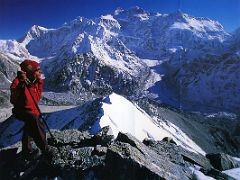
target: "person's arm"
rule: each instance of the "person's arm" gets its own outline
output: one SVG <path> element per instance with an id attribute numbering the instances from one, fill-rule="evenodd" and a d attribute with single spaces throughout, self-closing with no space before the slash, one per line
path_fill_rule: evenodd
<path id="1" fill-rule="evenodd" d="M 40 101 L 43 89 L 43 79 L 38 79 L 38 91 L 37 89 L 38 96 L 36 97 L 38 97 L 37 101 L 39 102 Z"/>
<path id="2" fill-rule="evenodd" d="M 10 87 L 11 92 L 10 101 L 13 105 L 16 105 L 20 94 L 23 93 L 23 88 L 24 90 L 25 83 L 24 83 L 26 79 L 26 73 L 22 71 L 18 71 L 17 74 L 17 76 L 13 81 Z"/>
<path id="3" fill-rule="evenodd" d="M 19 95 L 23 92 L 23 89 L 25 85 L 24 82 L 19 81 L 18 78 L 15 78 L 12 83 L 10 87 L 11 92 L 10 101 L 13 105 L 16 105 L 18 100 Z"/>

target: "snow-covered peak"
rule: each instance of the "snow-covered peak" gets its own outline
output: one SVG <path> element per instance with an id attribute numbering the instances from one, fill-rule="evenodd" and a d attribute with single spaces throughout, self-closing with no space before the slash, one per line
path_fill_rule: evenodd
<path id="1" fill-rule="evenodd" d="M 24 45 L 27 45 L 29 42 L 35 38 L 35 39 L 38 38 L 49 31 L 49 30 L 53 30 L 52 29 L 48 29 L 37 25 L 33 25 L 23 38 L 19 41 Z"/>
<path id="2" fill-rule="evenodd" d="M 48 31 L 48 29 L 37 25 L 33 25 L 30 30 L 29 32 L 33 35 L 40 36 L 41 34 L 41 32 Z"/>
<path id="3" fill-rule="evenodd" d="M 158 120 L 161 122 L 156 122 L 142 109 L 135 104 L 131 102 L 125 98 L 117 94 L 114 93 L 106 97 L 101 100 L 96 100 L 92 102 L 87 103 L 79 107 L 75 107 L 70 109 L 66 109 L 61 111 L 54 112 L 48 115 L 45 119 L 51 129 L 83 129 L 88 123 L 88 130 L 91 134 L 95 134 L 102 128 L 109 125 L 115 138 L 118 136 L 118 132 L 129 133 L 134 136 L 141 141 L 146 138 L 156 140 L 161 140 L 165 137 L 172 137 L 176 143 L 191 151 L 197 152 L 202 154 L 206 154 L 197 144 L 182 131 L 176 126 L 170 122 L 167 122 L 163 120 Z M 0 139 L 0 144 L 6 146 L 13 144 L 20 140 L 21 134 L 17 134 L 18 130 L 21 129 L 22 125 L 20 121 L 16 121 L 10 124 L 2 133 Z M 15 136 L 11 135 L 15 133 Z"/>
<path id="4" fill-rule="evenodd" d="M 134 104 L 123 97 L 114 93 L 109 96 L 104 98 L 101 112 L 102 114 L 101 118 L 92 126 L 91 131 L 94 134 L 102 128 L 106 126 L 110 126 L 112 130 L 115 137 L 117 137 L 119 131 L 126 133 L 130 133 L 137 138 L 142 141 L 143 139 L 148 138 L 156 140 L 161 140 L 165 137 L 171 137 L 180 145 L 192 151 L 198 152 L 204 155 L 204 151 L 187 136 L 187 135 L 174 125 L 170 123 L 166 124 L 163 121 L 161 125 L 155 123 L 153 119 L 143 110 L 135 104 Z M 188 144 L 188 146 L 185 145 Z"/>
<path id="5" fill-rule="evenodd" d="M 124 10 L 120 8 L 119 8 L 114 11 L 113 16 L 118 18 L 119 19 L 123 19 L 127 20 L 127 19 L 129 20 L 135 18 L 137 18 L 141 20 L 148 20 L 149 18 L 150 13 L 149 13 L 143 9 L 137 6 L 136 6 L 134 7 L 133 7 L 129 9 Z"/>
<path id="6" fill-rule="evenodd" d="M 167 16 L 173 19 L 175 20 L 173 21 L 179 21 L 184 22 L 186 19 L 187 17 L 188 19 L 189 15 L 185 13 L 183 13 L 183 12 L 178 10 L 178 11 L 171 13 L 170 12 Z"/>
<path id="7" fill-rule="evenodd" d="M 27 49 L 21 44 L 15 40 L 0 40 L 0 53 L 4 54 L 8 56 L 13 59 L 19 60 L 23 60 L 21 59 L 26 58 L 30 56 L 30 54 L 29 54 Z"/>
<path id="8" fill-rule="evenodd" d="M 178 12 L 170 14 L 169 13 L 169 18 L 173 20 L 173 24 L 172 24 L 171 28 L 176 28 L 184 30 L 195 31 L 199 33 L 209 33 L 209 35 L 213 35 L 214 32 L 220 33 L 224 33 L 227 37 L 227 35 L 230 35 L 225 32 L 223 27 L 219 22 L 212 20 L 208 18 L 202 17 L 194 17 L 180 11 L 178 11 Z"/>
<path id="9" fill-rule="evenodd" d="M 213 51 L 215 49 L 220 50 L 222 43 L 228 35 L 220 24 L 207 18 L 196 18 L 179 11 L 170 14 L 150 13 L 139 7 L 134 7 L 125 10 L 120 8 L 115 10 L 113 14 L 102 15 L 102 16 L 93 20 L 82 17 L 78 17 L 59 28 L 54 30 L 47 29 L 39 26 L 33 26 L 27 34 L 22 42 L 28 49 L 30 53 L 40 57 L 49 57 L 64 52 L 69 54 L 74 53 L 83 53 L 79 50 L 87 48 L 79 47 L 84 44 L 81 42 L 83 34 L 85 38 L 89 39 L 87 46 L 89 51 L 92 51 L 95 47 L 101 50 L 113 52 L 115 47 L 110 47 L 109 44 L 113 44 L 112 41 L 121 41 L 124 47 L 138 55 L 140 58 L 153 59 L 157 59 L 169 53 L 172 54 L 172 49 L 179 51 L 185 51 L 188 49 L 196 49 L 196 54 L 206 53 L 209 50 Z M 113 37 L 119 40 L 112 40 Z M 99 53 L 104 54 L 104 52 Z"/>
<path id="10" fill-rule="evenodd" d="M 123 12 L 125 10 L 123 8 L 119 7 L 114 11 L 113 15 L 114 14 L 116 16 Z"/>
<path id="11" fill-rule="evenodd" d="M 100 25 L 106 28 L 106 30 L 110 30 L 114 32 L 118 31 L 120 28 L 121 27 L 117 20 L 111 15 L 109 14 L 107 15 L 101 16 L 99 22 L 100 20 L 99 25 Z"/>
<path id="12" fill-rule="evenodd" d="M 92 20 L 81 16 L 79 16 L 73 20 L 69 22 L 65 22 L 63 26 L 69 26 L 71 28 L 75 28 L 79 26 L 89 25 L 93 25 L 96 23 Z"/>

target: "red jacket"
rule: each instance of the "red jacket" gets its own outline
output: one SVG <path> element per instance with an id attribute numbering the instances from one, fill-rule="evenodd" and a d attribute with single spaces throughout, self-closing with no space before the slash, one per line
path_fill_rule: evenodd
<path id="1" fill-rule="evenodd" d="M 35 83 L 30 83 L 28 86 L 29 89 L 32 95 L 33 96 L 31 96 L 27 88 L 27 85 L 23 82 L 21 82 L 17 79 L 19 78 L 15 78 L 12 83 L 10 87 L 11 91 L 11 94 L 10 101 L 14 106 L 13 110 L 13 114 L 17 113 L 30 113 L 33 115 L 38 116 L 41 114 L 35 105 L 35 104 L 32 98 L 33 97 L 37 105 L 40 100 L 42 92 L 43 82 L 42 78 Z"/>

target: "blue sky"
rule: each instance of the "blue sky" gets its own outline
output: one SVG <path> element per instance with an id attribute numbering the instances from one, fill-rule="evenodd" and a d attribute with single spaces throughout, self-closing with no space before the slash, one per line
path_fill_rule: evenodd
<path id="1" fill-rule="evenodd" d="M 198 16 L 207 17 L 211 19 L 219 21 L 224 27 L 226 31 L 231 32 L 240 26 L 240 0 L 0 0 L 0 39 L 17 39 L 23 36 L 29 29 L 32 25 L 39 25 L 48 28 L 59 28 L 64 22 L 68 22 L 79 16 L 90 18 L 99 17 L 100 15 L 112 13 L 117 7 L 121 7 L 127 9 L 137 5 L 147 11 L 153 12 L 168 13 L 175 12 L 179 9 L 184 12 L 194 16 Z"/>

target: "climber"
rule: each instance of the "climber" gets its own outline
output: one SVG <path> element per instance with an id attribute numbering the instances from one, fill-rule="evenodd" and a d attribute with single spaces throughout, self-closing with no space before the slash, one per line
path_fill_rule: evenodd
<path id="1" fill-rule="evenodd" d="M 36 144 L 40 149 L 43 154 L 47 149 L 46 134 L 44 130 L 44 125 L 40 119 L 41 113 L 37 105 L 40 100 L 42 92 L 43 85 L 43 81 L 41 78 L 41 72 L 39 64 L 35 61 L 26 59 L 20 64 L 21 70 L 17 72 L 17 77 L 13 81 L 10 88 L 11 90 L 11 96 L 10 101 L 14 106 L 12 110 L 13 116 L 20 120 L 24 122 L 22 141 L 22 150 L 23 158 L 27 160 L 30 157 L 38 151 L 33 149 L 31 143 L 32 138 Z"/>

